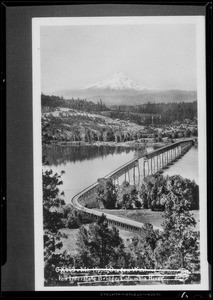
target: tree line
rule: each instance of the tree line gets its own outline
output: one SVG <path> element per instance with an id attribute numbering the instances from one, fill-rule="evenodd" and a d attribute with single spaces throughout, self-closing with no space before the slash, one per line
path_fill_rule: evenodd
<path id="1" fill-rule="evenodd" d="M 197 117 L 197 101 L 192 102 L 182 102 L 178 103 L 174 102 L 168 103 L 148 103 L 141 105 L 137 105 L 133 106 L 129 105 L 114 106 L 111 108 L 113 111 L 112 116 L 115 118 L 120 118 L 124 119 L 128 117 L 132 121 L 139 123 L 141 123 L 141 119 L 140 116 L 134 115 L 130 113 L 147 114 L 151 116 L 146 118 L 143 122 L 144 125 L 148 125 L 154 122 L 154 124 L 171 124 L 175 122 L 175 121 L 182 122 L 186 119 L 192 120 Z M 153 114 L 153 121 L 151 117 Z"/>
<path id="2" fill-rule="evenodd" d="M 103 206 L 104 208 L 109 209 L 144 209 L 159 210 L 164 211 L 167 202 L 170 195 L 177 199 L 184 199 L 187 201 L 188 209 L 191 210 L 195 210 L 199 209 L 199 186 L 195 182 L 190 180 L 186 178 L 183 178 L 179 175 L 168 176 L 158 175 L 151 176 L 147 176 L 138 192 L 135 186 L 132 186 L 125 180 L 120 188 L 113 184 L 113 180 L 109 179 L 100 184 L 99 185 L 97 196 L 97 202 L 99 207 Z"/>
<path id="3" fill-rule="evenodd" d="M 62 97 L 51 95 L 46 95 L 42 93 L 41 96 L 41 105 L 43 109 L 48 108 L 49 108 L 49 111 L 61 107 L 73 109 L 88 112 L 97 112 L 104 111 L 108 110 L 108 109 L 105 104 L 101 99 L 95 103 L 91 101 L 87 101 L 86 99 L 78 99 L 80 98 L 74 99 L 75 98 L 69 99 L 65 99 Z"/>
<path id="4" fill-rule="evenodd" d="M 58 117 L 51 116 L 47 118 L 42 118 L 42 144 L 48 144 L 55 141 L 65 141 L 94 143 L 98 141 L 103 142 L 122 142 L 138 140 L 144 136 L 142 130 L 127 131 L 125 126 L 121 126 L 107 125 L 104 121 L 97 118 L 97 120 L 89 118 L 88 116 L 79 115 L 70 117 L 65 120 Z"/>
<path id="5" fill-rule="evenodd" d="M 140 192 L 140 197 L 142 200 L 142 207 L 146 209 L 151 208 L 151 210 L 160 210 L 164 211 L 167 200 L 169 195 L 173 195 L 171 196 L 178 201 L 178 199 L 182 199 L 187 202 L 188 208 L 190 210 L 195 210 L 199 209 L 199 186 L 195 182 L 177 175 L 169 176 L 165 176 L 159 175 L 161 176 L 152 176 L 153 180 L 149 180 L 149 177 L 147 177 L 141 187 Z"/>
<path id="6" fill-rule="evenodd" d="M 109 111 L 110 117 L 119 119 L 124 120 L 128 120 L 137 124 L 150 125 L 153 121 L 155 125 L 156 124 L 171 124 L 175 122 L 175 121 L 182 122 L 186 119 L 192 120 L 197 117 L 197 101 L 190 102 L 186 102 L 152 103 L 149 102 L 145 104 L 137 105 L 116 105 L 109 107 L 100 99 L 97 103 L 92 102 L 85 99 L 65 99 L 62 97 L 51 95 L 47 95 L 41 94 L 41 101 L 42 109 L 48 111 L 52 111 L 59 107 L 63 107 L 77 110 L 86 112 L 90 112 L 99 113 L 103 111 Z M 141 120 L 141 116 L 139 115 L 134 115 L 136 114 L 147 115 L 142 122 Z"/>

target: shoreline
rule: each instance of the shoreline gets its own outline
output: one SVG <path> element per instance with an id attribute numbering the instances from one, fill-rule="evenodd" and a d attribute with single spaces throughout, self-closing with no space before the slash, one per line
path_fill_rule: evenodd
<path id="1" fill-rule="evenodd" d="M 44 144 L 43 146 L 51 147 L 53 146 L 70 147 L 68 146 L 83 147 L 93 146 L 100 147 L 104 146 L 107 147 L 121 147 L 126 148 L 141 149 L 145 149 L 148 147 L 160 148 L 165 146 L 166 145 L 170 143 L 166 142 L 150 142 L 152 141 L 144 142 L 138 142 L 134 141 L 122 142 L 116 143 L 118 142 L 96 142 L 92 143 L 84 142 L 75 142 L 71 141 L 73 142 L 59 142 L 51 143 L 50 145 L 46 145 Z"/>

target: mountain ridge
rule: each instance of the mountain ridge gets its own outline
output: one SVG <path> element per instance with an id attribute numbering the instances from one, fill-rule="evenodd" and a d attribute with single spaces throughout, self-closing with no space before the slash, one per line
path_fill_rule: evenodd
<path id="1" fill-rule="evenodd" d="M 93 84 L 87 85 L 83 87 L 72 89 L 62 90 L 54 92 L 53 95 L 58 96 L 62 96 L 67 99 L 74 98 L 80 98 L 86 99 L 90 101 L 96 102 L 100 100 L 104 101 L 106 105 L 133 105 L 144 104 L 148 102 L 154 103 L 165 102 L 191 102 L 197 100 L 197 95 L 196 91 L 190 91 L 175 89 L 167 90 L 163 90 L 151 89 L 145 86 L 141 83 L 132 79 L 123 73 L 121 72 L 117 72 L 110 77 Z"/>
<path id="2" fill-rule="evenodd" d="M 134 90 L 141 91 L 145 89 L 147 89 L 143 84 L 139 82 L 134 80 L 126 75 L 122 72 L 116 72 L 110 77 L 106 79 L 100 81 L 96 83 L 85 86 L 80 88 L 81 90 L 93 88 L 101 90 L 108 89 L 119 91 L 128 90 Z"/>

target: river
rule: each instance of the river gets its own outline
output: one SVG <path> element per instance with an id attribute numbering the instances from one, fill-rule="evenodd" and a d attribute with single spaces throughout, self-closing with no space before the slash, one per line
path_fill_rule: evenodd
<path id="1" fill-rule="evenodd" d="M 187 178 L 191 180 L 195 180 L 196 183 L 199 184 L 198 171 L 198 148 L 192 147 L 182 158 L 178 160 L 172 165 L 167 169 L 165 169 L 164 174 L 167 175 L 171 176 L 172 175 L 178 174 L 185 178 Z"/>
<path id="2" fill-rule="evenodd" d="M 43 167 L 48 169 L 51 168 L 55 172 L 59 173 L 63 170 L 65 173 L 62 178 L 63 184 L 60 188 L 65 192 L 65 202 L 70 203 L 71 198 L 76 194 L 85 188 L 92 184 L 99 178 L 103 177 L 112 171 L 130 160 L 134 158 L 135 151 L 130 149 L 110 147 L 97 146 L 93 146 L 75 147 L 72 146 L 68 147 L 56 147 L 49 149 L 45 152 L 46 157 L 50 165 Z"/>
<path id="3" fill-rule="evenodd" d="M 44 166 L 44 170 L 50 168 L 55 172 L 59 173 L 63 170 L 65 173 L 62 178 L 64 184 L 59 188 L 65 192 L 65 202 L 68 204 L 73 196 L 96 181 L 99 178 L 103 177 L 117 168 L 134 158 L 136 154 L 136 150 L 132 150 L 127 148 L 117 147 L 94 146 L 74 147 L 75 146 L 63 147 L 56 146 L 45 150 L 44 153 L 49 164 L 48 166 Z M 188 179 L 195 180 L 198 184 L 198 150 L 195 148 L 191 148 L 184 156 L 168 169 L 164 170 L 164 174 L 169 175 L 178 174 Z M 150 148 L 149 147 L 148 152 L 154 149 Z"/>

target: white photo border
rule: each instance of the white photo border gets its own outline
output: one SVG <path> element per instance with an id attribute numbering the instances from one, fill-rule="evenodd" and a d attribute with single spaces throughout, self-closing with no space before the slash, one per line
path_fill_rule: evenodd
<path id="1" fill-rule="evenodd" d="M 32 66 L 33 86 L 33 155 L 34 177 L 34 239 L 35 261 L 35 291 L 67 291 L 84 290 L 97 291 L 101 290 L 126 291 L 133 288 L 130 286 L 118 286 L 80 287 L 62 286 L 48 287 L 44 286 L 43 232 L 43 213 L 42 190 L 42 152 L 41 129 L 41 80 L 40 39 L 40 28 L 43 26 L 61 26 L 100 25 L 155 24 L 194 24 L 196 28 L 197 84 L 198 125 L 198 158 L 199 180 L 200 218 L 200 249 L 201 271 L 201 281 L 199 284 L 173 285 L 141 285 L 134 285 L 134 291 L 150 290 L 154 289 L 164 291 L 178 290 L 182 291 L 193 290 L 209 290 L 209 265 L 207 259 L 207 161 L 206 157 L 207 153 L 206 144 L 206 81 L 205 50 L 205 16 L 159 16 L 119 17 L 62 17 L 32 18 L 32 48 L 33 62 Z"/>

